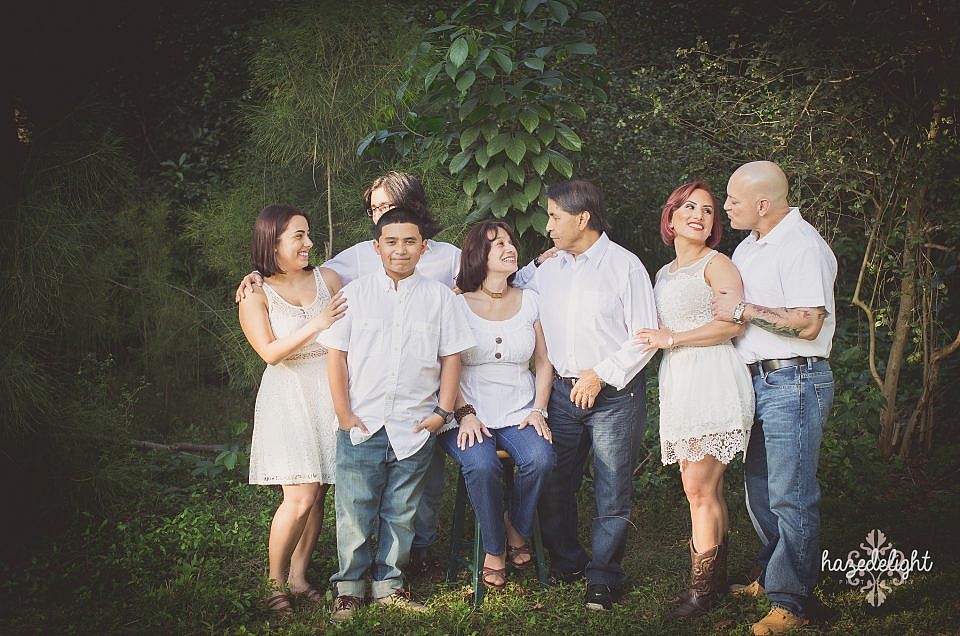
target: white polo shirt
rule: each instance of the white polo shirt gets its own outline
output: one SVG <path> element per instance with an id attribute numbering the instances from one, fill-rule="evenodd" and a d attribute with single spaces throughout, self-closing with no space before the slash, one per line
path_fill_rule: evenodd
<path id="1" fill-rule="evenodd" d="M 836 325 L 834 286 L 838 268 L 836 258 L 829 246 L 814 227 L 802 218 L 798 208 L 792 207 L 787 215 L 760 240 L 753 232 L 739 244 L 731 259 L 740 272 L 744 286 L 745 302 L 772 308 L 824 307 L 828 313 L 817 338 L 811 341 L 772 333 L 749 323 L 743 335 L 734 340 L 735 347 L 747 364 L 760 360 L 815 356 L 829 357 Z"/>
<path id="2" fill-rule="evenodd" d="M 619 389 L 627 385 L 657 351 L 641 352 L 642 346 L 633 343 L 633 332 L 640 328 L 657 328 L 657 313 L 650 279 L 647 271 L 637 256 L 613 242 L 603 233 L 591 247 L 575 258 L 567 252 L 561 250 L 556 257 L 546 260 L 538 269 L 529 286 L 540 293 L 542 310 L 540 316 L 550 360 L 558 374 L 565 377 L 578 377 L 581 370 L 594 369 L 600 378 Z"/>
<path id="3" fill-rule="evenodd" d="M 350 406 L 371 434 L 366 436 L 357 428 L 351 429 L 351 439 L 354 445 L 362 443 L 381 428 L 385 428 L 391 445 L 399 461 L 414 454 L 428 441 L 430 433 L 425 430 L 414 433 L 415 425 L 430 415 L 437 404 L 440 376 L 440 357 L 455 354 L 472 347 L 475 343 L 472 331 L 452 291 L 441 283 L 416 273 L 399 282 L 396 288 L 381 266 L 380 271 L 358 278 L 343 288 L 348 307 L 346 315 L 320 334 L 318 341 L 326 347 L 347 352 Z"/>

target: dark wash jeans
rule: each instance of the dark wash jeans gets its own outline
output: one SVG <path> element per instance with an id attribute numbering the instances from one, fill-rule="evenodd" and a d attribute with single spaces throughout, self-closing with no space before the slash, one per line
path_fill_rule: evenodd
<path id="1" fill-rule="evenodd" d="M 626 577 L 621 564 L 630 525 L 633 489 L 632 476 L 646 423 L 645 376 L 642 371 L 619 392 L 609 385 L 600 391 L 592 409 L 580 409 L 570 401 L 570 387 L 555 378 L 549 406 L 549 423 L 553 436 L 556 465 L 546 482 L 541 497 L 539 509 L 543 539 L 551 557 L 551 570 L 558 575 L 571 574 L 584 570 L 588 583 L 622 588 Z M 585 465 L 592 448 L 594 457 L 596 511 L 591 525 L 592 559 L 577 539 L 578 517 L 576 494 L 582 483 Z"/>
<path id="2" fill-rule="evenodd" d="M 820 490 L 816 475 L 823 427 L 830 410 L 834 393 L 833 375 L 828 360 L 810 363 L 753 376 L 756 399 L 756 415 L 749 439 L 744 465 L 747 506 L 754 527 L 763 545 L 757 559 L 762 571 L 759 579 L 772 605 L 786 609 L 799 616 L 806 616 L 807 603 L 819 575 Z"/>

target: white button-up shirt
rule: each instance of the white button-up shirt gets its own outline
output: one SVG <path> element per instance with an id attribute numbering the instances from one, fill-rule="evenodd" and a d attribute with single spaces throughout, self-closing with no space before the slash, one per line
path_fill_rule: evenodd
<path id="1" fill-rule="evenodd" d="M 354 280 L 343 288 L 348 307 L 346 315 L 320 334 L 318 341 L 326 347 L 347 352 L 348 381 L 351 410 L 360 418 L 371 435 L 365 435 L 357 428 L 351 429 L 351 440 L 356 446 L 384 426 L 398 461 L 415 454 L 426 442 L 431 434 L 425 430 L 414 432 L 415 425 L 430 415 L 437 404 L 440 374 L 440 357 L 460 353 L 475 344 L 471 329 L 452 291 L 443 284 L 416 273 L 398 283 L 396 288 L 381 266 L 380 271 Z"/>
<path id="2" fill-rule="evenodd" d="M 415 270 L 424 277 L 439 281 L 451 289 L 455 287 L 460 264 L 461 249 L 451 244 L 430 239 L 424 252 Z M 322 265 L 336 272 L 344 285 L 362 276 L 382 270 L 382 262 L 371 240 L 356 244 L 342 251 L 332 258 L 326 261 Z M 536 266 L 531 262 L 519 271 L 514 282 L 515 286 L 522 287 L 536 273 Z"/>
<path id="3" fill-rule="evenodd" d="M 575 258 L 563 250 L 539 267 L 530 285 L 540 293 L 542 310 L 540 316 L 550 360 L 558 374 L 565 377 L 578 377 L 582 370 L 593 369 L 601 379 L 620 390 L 627 385 L 654 355 L 655 351 L 641 352 L 642 346 L 633 343 L 633 332 L 640 328 L 657 328 L 657 315 L 653 292 L 648 272 L 637 256 L 613 242 L 603 233 L 591 247 Z"/>
<path id="4" fill-rule="evenodd" d="M 735 347 L 745 362 L 750 363 L 760 360 L 818 356 L 829 357 L 836 325 L 835 304 L 833 289 L 838 268 L 836 258 L 829 246 L 814 227 L 802 218 L 798 208 L 793 207 L 782 220 L 760 239 L 753 232 L 739 244 L 731 259 L 740 272 L 744 286 L 745 302 L 772 308 L 824 307 L 828 313 L 817 338 L 811 341 L 772 333 L 749 323 L 743 335 L 734 340 Z"/>

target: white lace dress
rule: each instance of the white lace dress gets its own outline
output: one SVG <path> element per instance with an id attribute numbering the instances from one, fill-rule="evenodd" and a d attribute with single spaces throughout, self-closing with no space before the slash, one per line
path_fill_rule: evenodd
<path id="1" fill-rule="evenodd" d="M 662 462 L 666 465 L 684 460 L 699 461 L 709 454 L 726 465 L 738 453 L 744 451 L 747 433 L 753 421 L 754 397 L 749 371 L 729 340 L 718 345 L 681 347 L 664 351 L 659 372 L 660 431 Z M 717 251 L 712 251 L 696 262 L 670 273 L 670 263 L 657 273 L 654 291 L 659 318 L 664 326 L 675 332 L 687 331 L 712 321 L 711 301 L 712 291 L 704 278 L 704 268 Z"/>
<path id="2" fill-rule="evenodd" d="M 253 434 L 250 455 L 249 480 L 250 484 L 271 484 L 334 483 L 335 472 L 336 420 L 328 383 L 326 349 L 313 341 L 286 359 L 265 369 L 256 399 Z M 313 269 L 318 293 L 311 305 L 302 307 L 289 304 L 265 281 L 263 287 L 269 303 L 268 314 L 274 335 L 279 338 L 287 335 L 320 312 L 331 298 L 319 269 Z"/>

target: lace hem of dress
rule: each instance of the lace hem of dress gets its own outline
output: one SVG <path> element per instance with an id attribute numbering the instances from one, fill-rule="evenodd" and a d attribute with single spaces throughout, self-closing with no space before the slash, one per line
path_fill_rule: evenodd
<path id="1" fill-rule="evenodd" d="M 661 440 L 662 463 L 666 466 L 683 460 L 690 461 L 702 461 L 706 455 L 712 456 L 722 464 L 727 464 L 739 453 L 745 451 L 746 432 L 739 428 L 735 430 L 710 434 L 702 436 L 674 441 Z"/>
<path id="2" fill-rule="evenodd" d="M 294 485 L 310 483 L 322 483 L 331 484 L 335 483 L 332 477 L 326 477 L 321 473 L 309 473 L 307 474 L 300 474 L 289 476 L 276 476 L 258 477 L 255 482 L 251 480 L 249 483 L 255 485 Z"/>

